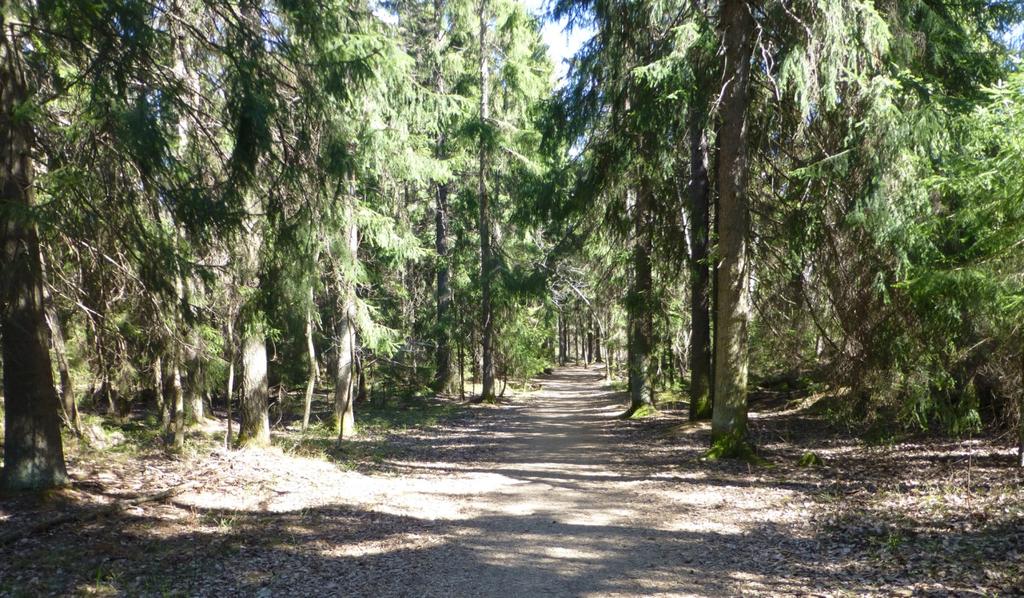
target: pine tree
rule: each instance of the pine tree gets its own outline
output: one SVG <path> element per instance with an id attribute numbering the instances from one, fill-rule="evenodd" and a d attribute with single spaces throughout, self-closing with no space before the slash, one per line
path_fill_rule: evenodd
<path id="1" fill-rule="evenodd" d="M 53 382 L 43 299 L 43 276 L 38 236 L 30 215 L 34 205 L 32 149 L 34 143 L 32 126 L 27 113 L 30 92 L 22 50 L 22 23 L 17 21 L 14 12 L 5 10 L 0 17 L 0 76 L 4 82 L 0 91 L 0 227 L 3 233 L 0 260 L 0 278 L 3 282 L 0 297 L 0 334 L 2 338 L 3 386 L 5 401 L 4 467 L 0 486 L 6 490 L 39 490 L 62 485 L 67 482 L 58 414 L 59 402 Z"/>
<path id="2" fill-rule="evenodd" d="M 745 0 L 724 0 L 721 9 L 721 25 L 724 48 L 723 85 L 721 115 L 718 137 L 718 158 L 717 251 L 720 261 L 717 270 L 716 335 L 715 340 L 714 407 L 712 423 L 712 441 L 729 453 L 745 441 L 747 412 L 748 327 L 750 316 L 748 239 L 750 222 L 748 192 L 749 167 L 748 154 L 751 55 L 753 50 L 754 22 L 750 7 Z"/>

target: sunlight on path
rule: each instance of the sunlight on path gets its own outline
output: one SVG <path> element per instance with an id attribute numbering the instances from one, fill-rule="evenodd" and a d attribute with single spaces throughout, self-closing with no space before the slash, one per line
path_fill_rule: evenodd
<path id="1" fill-rule="evenodd" d="M 487 460 L 447 463 L 397 462 L 409 471 L 403 476 L 346 476 L 346 488 L 336 497 L 382 513 L 441 523 L 432 532 L 393 552 L 348 546 L 345 554 L 377 554 L 382 561 L 364 572 L 377 592 L 389 595 L 561 596 L 648 595 L 718 595 L 742 590 L 785 591 L 785 579 L 766 580 L 742 568 L 742 559 L 759 557 L 740 539 L 756 525 L 783 525 L 800 512 L 781 508 L 793 492 L 776 488 L 705 485 L 701 477 L 644 469 L 644 448 L 622 442 L 623 423 L 614 418 L 623 409 L 617 398 L 602 387 L 600 372 L 570 367 L 543 381 L 541 391 L 516 401 L 493 429 L 477 430 L 481 438 L 495 444 Z M 396 578 L 387 573 L 395 565 L 412 576 Z"/>

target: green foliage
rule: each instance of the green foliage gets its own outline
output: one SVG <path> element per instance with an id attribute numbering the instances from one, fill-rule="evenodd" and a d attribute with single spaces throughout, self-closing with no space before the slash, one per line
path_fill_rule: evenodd
<path id="1" fill-rule="evenodd" d="M 920 202 L 903 205 L 878 232 L 901 249 L 902 262 L 884 287 L 892 307 L 911 317 L 912 326 L 889 327 L 887 346 L 893 352 L 898 370 L 886 392 L 894 392 L 901 405 L 901 419 L 924 428 L 934 422 L 956 436 L 978 430 L 981 425 L 976 378 L 998 376 L 998 362 L 1011 363 L 1019 349 L 1017 323 L 1022 317 L 1019 240 L 1024 234 L 1021 206 L 1024 197 L 1018 177 L 1004 175 L 1024 166 L 1024 157 L 1018 135 L 1024 103 L 1019 77 L 1014 75 L 1006 85 L 990 89 L 986 100 L 970 111 L 946 113 L 947 131 L 933 136 L 942 145 L 919 149 L 939 154 L 917 168 L 914 176 L 921 179 L 926 165 L 933 174 L 921 182 L 907 181 L 928 190 Z M 1009 394 L 1005 378 L 993 382 Z"/>
<path id="2" fill-rule="evenodd" d="M 558 359 L 558 331 L 599 342 L 607 362 L 648 348 L 642 376 L 675 380 L 689 357 L 692 261 L 687 232 L 715 243 L 715 231 L 690 230 L 690 130 L 705 134 L 713 182 L 722 84 L 721 27 L 715 6 L 681 2 L 558 0 L 552 13 L 595 32 L 575 58 L 565 87 L 555 91 L 538 21 L 516 0 L 489 1 L 482 57 L 476 2 L 393 0 L 380 4 L 304 0 L 143 2 L 138 0 L 48 1 L 5 5 L 5 45 L 21 53 L 31 94 L 2 117 L 32 130 L 36 207 L 6 210 L 40 230 L 48 300 L 64 336 L 72 393 L 97 410 L 108 392 L 129 408 L 138 397 L 162 398 L 177 370 L 188 392 L 208 393 L 219 410 L 239 338 L 254 335 L 268 340 L 270 384 L 290 389 L 317 372 L 332 377 L 344 322 L 356 328 L 355 361 L 369 386 L 414 396 L 430 382 L 445 347 L 452 371 L 460 349 L 467 373 L 474 372 L 482 322 L 482 279 L 491 281 L 498 378 L 526 381 Z M 973 0 L 944 5 L 915 0 L 885 6 L 861 0 L 811 0 L 758 4 L 751 103 L 746 115 L 751 155 L 749 264 L 754 273 L 750 365 L 756 375 L 795 372 L 847 392 L 833 417 L 965 436 L 1020 417 L 1020 356 L 1024 316 L 1024 78 L 1004 36 L 1021 22 L 1021 6 Z M 360 409 L 360 428 L 369 433 L 439 421 L 428 405 Z M 480 267 L 479 176 L 489 196 L 492 261 Z M 718 438 L 707 457 L 758 458 L 742 437 Z M 489 117 L 481 118 L 480 58 L 491 64 Z M 117 431 L 147 443 L 160 417 L 135 427 Z M 447 313 L 439 314 L 438 276 L 450 277 Z M 308 366 L 307 325 L 318 363 Z"/>
<path id="3" fill-rule="evenodd" d="M 555 335 L 550 322 L 541 318 L 544 309 L 540 306 L 532 307 L 528 306 L 519 307 L 508 315 L 499 331 L 496 348 L 501 358 L 500 369 L 506 377 L 525 381 L 543 371 L 554 360 L 550 350 L 545 348 L 545 342 Z"/>
<path id="4" fill-rule="evenodd" d="M 796 464 L 800 467 L 820 467 L 824 465 L 824 460 L 815 453 L 811 451 L 806 451 L 800 458 Z"/>

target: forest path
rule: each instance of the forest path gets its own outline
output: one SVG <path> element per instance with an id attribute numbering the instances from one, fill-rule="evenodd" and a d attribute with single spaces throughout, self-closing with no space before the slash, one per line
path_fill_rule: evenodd
<path id="1" fill-rule="evenodd" d="M 809 522 L 811 485 L 738 463 L 700 461 L 708 442 L 707 427 L 687 425 L 670 436 L 659 434 L 682 421 L 677 415 L 642 421 L 620 421 L 626 398 L 603 383 L 602 369 L 564 368 L 538 381 L 540 389 L 497 405 L 474 407 L 436 426 L 349 440 L 339 449 L 326 437 L 278 436 L 279 446 L 266 449 L 200 451 L 170 459 L 162 450 L 142 455 L 84 452 L 70 462 L 75 484 L 59 507 L 74 522 L 19 541 L 0 563 L 0 598 L 10 595 L 251 596 L 262 598 L 285 596 L 449 597 L 802 595 L 834 585 L 836 564 L 847 564 L 841 589 L 868 594 L 880 586 L 864 586 L 865 568 L 848 558 L 849 548 L 827 555 Z M 0 501 L 0 533 L 50 518 L 52 506 Z M 170 498 L 127 508 L 117 516 L 98 515 L 113 502 L 169 488 L 186 488 Z M 350 469 L 358 454 L 358 472 Z"/>
<path id="2" fill-rule="evenodd" d="M 47 500 L 0 499 L 0 534 L 63 518 L 67 522 L 9 544 L 0 565 L 0 597 L 38 595 L 166 596 L 347 596 L 392 597 L 676 596 L 1019 595 L 1024 571 L 1020 484 L 1012 450 L 992 447 L 974 459 L 954 457 L 963 446 L 952 443 L 869 448 L 822 433 L 823 421 L 789 413 L 753 412 L 750 425 L 772 467 L 750 467 L 738 461 L 703 462 L 709 440 L 708 426 L 685 424 L 685 414 L 669 410 L 656 418 L 626 422 L 615 417 L 625 408 L 625 394 L 607 388 L 598 369 L 564 368 L 538 381 L 541 388 L 498 405 L 473 407 L 434 426 L 356 437 L 337 447 L 329 436 L 278 429 L 275 448 L 230 451 L 199 444 L 196 452 L 170 456 L 160 448 L 145 453 L 81 450 L 70 460 L 73 487 Z M 153 495 L 177 487 L 182 493 L 111 512 L 112 502 Z M 795 464 L 806 449 L 822 454 L 831 465 L 810 469 Z M 950 485 L 963 474 L 973 476 L 977 490 L 971 495 Z M 905 484 L 906 470 L 927 482 L 919 487 Z"/>
<path id="3" fill-rule="evenodd" d="M 765 548 L 779 548 L 778 532 L 749 535 L 754 528 L 775 530 L 801 515 L 788 505 L 791 490 L 760 486 L 749 479 L 730 482 L 720 477 L 710 479 L 696 467 L 687 472 L 655 458 L 655 451 L 631 438 L 629 424 L 615 418 L 624 408 L 621 394 L 608 390 L 598 369 L 564 368 L 541 381 L 541 390 L 476 419 L 479 427 L 451 431 L 444 463 L 401 462 L 402 477 L 386 479 L 366 499 L 368 509 L 431 522 L 401 547 L 389 547 L 361 566 L 354 582 L 374 595 L 457 596 L 630 596 L 802 592 L 802 584 L 765 570 Z M 703 442 L 690 456 L 695 466 Z"/>

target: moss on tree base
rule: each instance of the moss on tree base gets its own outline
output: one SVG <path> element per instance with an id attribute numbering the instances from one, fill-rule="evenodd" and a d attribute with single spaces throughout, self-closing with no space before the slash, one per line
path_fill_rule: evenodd
<path id="1" fill-rule="evenodd" d="M 755 447 L 742 435 L 731 433 L 713 439 L 711 448 L 704 455 L 704 459 L 712 461 L 722 459 L 737 459 L 755 465 L 768 465 L 769 461 L 757 455 Z"/>
<path id="2" fill-rule="evenodd" d="M 633 405 L 618 417 L 621 419 L 638 419 L 655 416 L 659 413 L 654 406 L 648 403 L 642 403 L 638 405 Z"/>
<path id="3" fill-rule="evenodd" d="M 690 413 L 690 419 L 693 421 L 707 420 L 711 419 L 713 411 L 713 406 L 709 397 L 705 396 L 698 399 L 694 407 Z"/>

